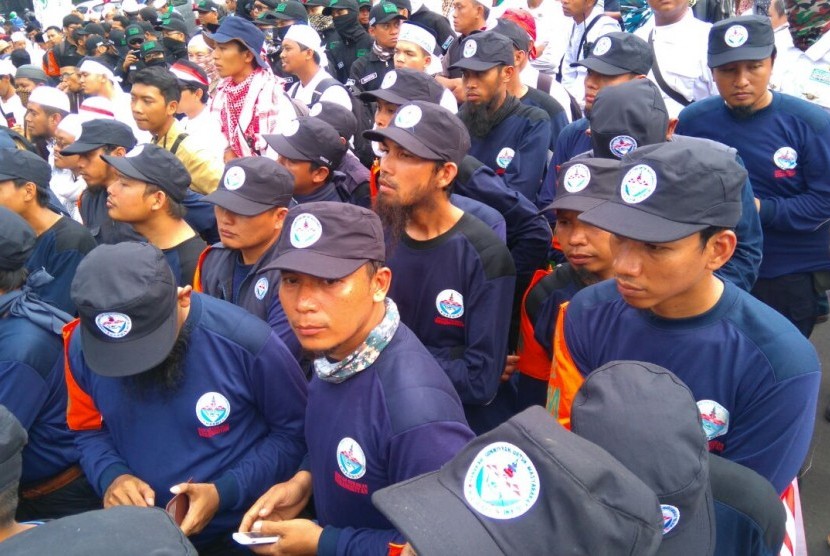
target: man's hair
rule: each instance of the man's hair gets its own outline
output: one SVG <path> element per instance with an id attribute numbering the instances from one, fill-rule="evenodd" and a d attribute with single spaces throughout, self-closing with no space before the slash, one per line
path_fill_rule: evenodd
<path id="1" fill-rule="evenodd" d="M 60 28 L 54 25 L 50 25 L 52 26 L 48 26 L 44 31 L 44 34 L 49 31 L 52 30 L 57 32 L 60 33 L 62 32 Z"/>
<path id="2" fill-rule="evenodd" d="M 35 184 L 36 188 L 36 201 L 38 206 L 43 207 L 47 207 L 49 203 L 50 198 L 48 194 L 44 188 L 40 187 Z M 19 178 L 12 180 L 16 189 L 21 188 L 31 181 L 29 180 Z"/>
<path id="3" fill-rule="evenodd" d="M 319 66 L 321 63 L 321 59 L 319 54 L 315 51 L 313 53 L 313 61 Z M 301 52 L 307 51 L 312 49 L 302 44 L 298 43 Z"/>
<path id="4" fill-rule="evenodd" d="M 700 235 L 701 249 L 705 248 L 711 238 L 723 231 L 730 230 L 730 228 L 721 227 L 715 226 L 710 226 L 700 231 Z"/>
<path id="5" fill-rule="evenodd" d="M 370 279 L 375 276 L 380 269 L 384 266 L 384 262 L 373 260 L 369 260 L 364 266 Z"/>
<path id="6" fill-rule="evenodd" d="M 176 220 L 182 220 L 186 213 L 186 208 L 180 203 L 174 199 L 161 188 L 157 185 L 147 183 L 144 195 L 145 197 L 156 193 L 160 191 L 165 193 L 167 200 L 167 212 L 170 217 Z"/>
<path id="7" fill-rule="evenodd" d="M 164 98 L 166 104 L 168 104 L 173 101 L 179 102 L 181 95 L 178 80 L 175 75 L 166 68 L 156 67 L 149 67 L 138 71 L 135 75 L 133 80 L 133 84 L 140 84 L 157 88 Z"/>
<path id="8" fill-rule="evenodd" d="M 119 21 L 125 29 L 130 23 L 130 19 L 123 15 L 117 15 L 113 17 L 114 22 L 115 21 Z"/>
<path id="9" fill-rule="evenodd" d="M 18 505 L 18 486 L 17 483 L 10 485 L 4 490 L 0 492 L 0 527 L 8 527 L 13 524 Z"/>
<path id="10" fill-rule="evenodd" d="M 209 97 L 208 90 L 208 86 L 198 83 L 190 81 L 178 80 L 180 92 L 186 90 L 193 92 L 197 91 L 201 91 L 202 93 L 200 97 L 201 104 L 207 104 Z"/>
<path id="11" fill-rule="evenodd" d="M 21 288 L 25 282 L 29 274 L 28 270 L 25 266 L 15 270 L 0 270 L 0 292 L 10 292 Z"/>
<path id="12" fill-rule="evenodd" d="M 49 117 L 54 116 L 52 115 L 59 114 L 62 120 L 64 118 L 70 113 L 66 111 L 58 108 L 44 105 L 40 105 L 45 114 Z"/>

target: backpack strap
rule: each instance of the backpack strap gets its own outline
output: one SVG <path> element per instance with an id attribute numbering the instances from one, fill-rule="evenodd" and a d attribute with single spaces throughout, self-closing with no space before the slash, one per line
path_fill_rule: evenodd
<path id="1" fill-rule="evenodd" d="M 171 153 L 175 155 L 179 147 L 183 140 L 184 140 L 188 137 L 188 133 L 181 133 L 176 139 L 172 145 L 170 151 Z"/>
<path id="2" fill-rule="evenodd" d="M 665 80 L 660 69 L 657 58 L 657 54 L 654 50 L 653 41 L 654 31 L 653 29 L 649 35 L 648 43 L 653 53 L 653 62 L 652 71 L 658 86 L 666 95 L 676 102 L 685 107 L 689 105 L 693 102 L 671 87 Z"/>

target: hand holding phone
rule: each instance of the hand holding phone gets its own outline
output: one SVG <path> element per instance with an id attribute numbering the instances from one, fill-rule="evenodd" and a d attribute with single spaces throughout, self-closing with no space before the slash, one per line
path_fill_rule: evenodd
<path id="1" fill-rule="evenodd" d="M 260 532 L 239 532 L 233 533 L 232 538 L 238 543 L 247 546 L 253 545 L 272 544 L 279 542 L 281 537 Z"/>

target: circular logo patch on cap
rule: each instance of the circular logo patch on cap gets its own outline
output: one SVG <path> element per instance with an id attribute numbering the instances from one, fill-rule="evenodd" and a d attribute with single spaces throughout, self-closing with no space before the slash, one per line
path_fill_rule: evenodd
<path id="1" fill-rule="evenodd" d="M 130 317 L 123 313 L 111 312 L 106 312 L 96 316 L 95 321 L 96 325 L 106 336 L 117 339 L 126 336 L 131 330 L 132 323 Z"/>
<path id="2" fill-rule="evenodd" d="M 293 247 L 301 249 L 306 248 L 316 243 L 320 238 L 322 234 L 322 227 L 320 222 L 314 214 L 304 213 L 297 216 L 292 223 L 290 231 L 290 242 Z"/>
<path id="3" fill-rule="evenodd" d="M 452 289 L 445 289 L 438 294 L 436 298 L 436 307 L 438 311 L 443 317 L 451 319 L 457 319 L 464 315 L 464 307 L 463 296 L 458 292 Z"/>
<path id="4" fill-rule="evenodd" d="M 290 137 L 296 134 L 300 126 L 300 122 L 296 119 L 289 121 L 282 133 L 282 135 L 286 137 Z"/>
<path id="5" fill-rule="evenodd" d="M 797 165 L 797 160 L 798 156 L 797 151 L 790 147 L 783 147 L 774 152 L 773 161 L 777 167 L 783 170 L 789 170 L 794 169 Z"/>
<path id="6" fill-rule="evenodd" d="M 503 169 L 506 169 L 512 161 L 515 155 L 514 149 L 507 147 L 503 147 L 499 152 L 496 158 L 496 162 L 499 167 Z"/>
<path id="7" fill-rule="evenodd" d="M 411 128 L 418 124 L 422 117 L 422 112 L 419 106 L 413 105 L 408 105 L 400 109 L 397 114 L 394 122 L 396 127 L 403 128 Z"/>
<path id="8" fill-rule="evenodd" d="M 637 143 L 635 139 L 630 136 L 624 135 L 613 137 L 609 143 L 609 148 L 612 153 L 619 158 L 621 158 L 629 152 L 637 148 Z"/>
<path id="9" fill-rule="evenodd" d="M 263 300 L 268 290 L 269 286 L 269 282 L 267 277 L 261 277 L 256 283 L 254 287 L 254 293 L 257 300 Z"/>
<path id="10" fill-rule="evenodd" d="M 349 437 L 345 437 L 338 443 L 336 456 L 339 469 L 344 475 L 350 479 L 357 480 L 364 476 L 366 471 L 366 458 L 364 452 L 359 444 L 353 439 Z"/>
<path id="11" fill-rule="evenodd" d="M 204 426 L 211 427 L 219 425 L 226 421 L 230 412 L 230 404 L 225 396 L 217 392 L 209 392 L 202 395 L 198 400 L 196 404 L 196 414 L 198 419 Z"/>
<path id="12" fill-rule="evenodd" d="M 700 412 L 702 428 L 708 440 L 711 440 L 728 432 L 729 426 L 729 411 L 719 403 L 713 400 L 701 400 L 696 403 Z"/>
<path id="13" fill-rule="evenodd" d="M 625 174 L 622 181 L 621 188 L 621 196 L 624 202 L 631 204 L 636 204 L 645 200 L 651 196 L 656 189 L 657 181 L 657 176 L 653 169 L 647 165 L 640 164 L 635 166 Z"/>
<path id="14" fill-rule="evenodd" d="M 126 152 L 125 157 L 129 157 L 130 158 L 135 157 L 139 155 L 143 152 L 144 148 L 144 144 L 139 144 L 141 145 L 137 145 L 127 153 Z"/>
<path id="15" fill-rule="evenodd" d="M 512 444 L 505 442 L 495 442 L 482 449 L 473 460 L 464 478 L 464 496 L 469 505 L 476 511 L 489 518 L 504 520 L 520 517 L 528 511 L 538 499 L 540 487 L 539 477 L 536 468 L 524 451 Z"/>
<path id="16" fill-rule="evenodd" d="M 233 191 L 239 189 L 244 184 L 246 177 L 245 171 L 242 167 L 234 166 L 226 172 L 223 183 L 226 189 Z"/>
<path id="17" fill-rule="evenodd" d="M 475 40 L 471 39 L 465 43 L 463 51 L 463 55 L 465 58 L 469 58 L 475 55 L 477 51 L 477 44 Z"/>
<path id="18" fill-rule="evenodd" d="M 612 45 L 612 42 L 610 38 L 606 36 L 607 37 L 601 37 L 596 43 L 592 52 L 594 56 L 601 56 L 607 53 L 610 49 Z"/>
<path id="19" fill-rule="evenodd" d="M 576 164 L 570 167 L 569 167 L 564 176 L 563 181 L 565 190 L 570 193 L 576 193 L 585 189 L 590 182 L 591 175 L 590 170 L 585 164 Z"/>
<path id="20" fill-rule="evenodd" d="M 727 46 L 734 48 L 740 47 L 746 43 L 748 39 L 748 31 L 743 25 L 733 25 L 727 29 L 724 35 L 724 41 Z"/>
<path id="21" fill-rule="evenodd" d="M 319 116 L 322 112 L 322 104 L 318 102 L 319 103 L 316 103 L 310 108 L 309 113 L 310 116 L 315 117 Z M 280 6 L 286 5 L 284 4 L 280 4 Z"/>
<path id="22" fill-rule="evenodd" d="M 663 519 L 663 535 L 665 535 L 671 531 L 679 523 L 680 513 L 677 507 L 671 505 L 663 504 L 661 508 Z"/>
<path id="23" fill-rule="evenodd" d="M 381 84 L 380 89 L 387 89 L 391 87 L 396 83 L 397 78 L 397 74 L 394 70 L 387 73 L 384 77 Z"/>

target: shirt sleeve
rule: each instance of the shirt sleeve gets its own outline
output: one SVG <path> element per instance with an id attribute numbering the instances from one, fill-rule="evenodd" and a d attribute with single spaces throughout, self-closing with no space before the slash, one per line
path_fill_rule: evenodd
<path id="1" fill-rule="evenodd" d="M 716 274 L 722 278 L 730 281 L 746 291 L 750 291 L 757 280 L 762 259 L 763 237 L 760 219 L 754 203 L 754 195 L 748 177 L 742 189 L 742 212 L 741 217 L 735 229 L 737 244 L 734 254 L 730 259 Z"/>
<path id="2" fill-rule="evenodd" d="M 506 185 L 520 192 L 532 203 L 536 198 L 542 183 L 550 140 L 551 131 L 549 118 L 545 117 L 529 122 L 521 140 L 515 149 L 514 156 L 505 170 L 503 178 Z"/>
<path id="3" fill-rule="evenodd" d="M 48 387 L 42 376 L 34 369 L 28 365 L 15 361 L 0 362 L 0 404 L 4 405 L 18 420 L 27 431 L 32 425 L 40 412 L 48 396 Z"/>

